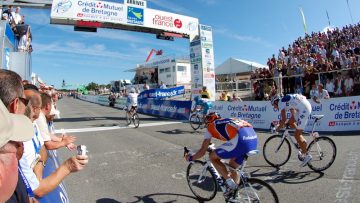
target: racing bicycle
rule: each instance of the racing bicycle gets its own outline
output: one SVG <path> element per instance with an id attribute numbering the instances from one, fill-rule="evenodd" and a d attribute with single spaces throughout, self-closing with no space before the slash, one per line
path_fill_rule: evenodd
<path id="1" fill-rule="evenodd" d="M 192 114 L 191 115 L 189 120 L 190 122 L 191 127 L 195 130 L 199 129 L 200 127 L 203 128 L 206 126 L 205 120 L 205 116 L 202 111 L 202 110 L 201 106 L 200 108 L 196 108 L 194 113 Z"/>
<path id="2" fill-rule="evenodd" d="M 140 122 L 140 120 L 136 110 L 136 106 L 135 109 L 133 106 L 129 112 L 128 108 L 124 108 L 126 117 L 126 121 L 127 125 L 130 125 L 132 121 L 133 123 L 136 129 L 137 127 L 138 129 Z M 132 115 L 130 118 L 129 114 L 133 114 Z"/>
<path id="3" fill-rule="evenodd" d="M 310 155 L 312 155 L 312 160 L 307 163 L 310 169 L 316 172 L 320 172 L 325 170 L 329 168 L 333 163 L 336 157 L 337 151 L 336 145 L 332 139 L 328 137 L 324 136 L 320 136 L 318 132 L 314 132 L 316 124 L 325 115 L 311 115 L 315 119 L 313 124 L 311 133 L 305 132 L 303 133 L 304 135 L 309 134 L 313 139 L 308 146 L 307 150 Z M 296 141 L 291 137 L 290 133 L 295 131 L 293 130 L 285 129 L 282 135 L 275 134 L 271 136 L 265 141 L 263 149 L 263 153 L 265 161 L 270 165 L 277 168 L 287 163 L 290 158 L 292 150 L 290 143 L 298 150 L 298 160 L 303 161 L 303 156 L 300 150 L 300 148 Z"/>
<path id="4" fill-rule="evenodd" d="M 206 161 L 195 160 L 190 162 L 187 168 L 186 175 L 188 185 L 193 194 L 201 201 L 209 201 L 215 198 L 219 187 L 223 193 L 227 190 L 227 185 L 225 181 L 219 174 L 207 156 Z M 239 174 L 240 182 L 237 189 L 232 193 L 228 196 L 224 196 L 226 202 L 231 202 L 235 203 L 240 202 L 267 202 L 271 203 L 274 202 L 278 203 L 279 201 L 277 194 L 273 188 L 269 184 L 264 181 L 260 179 L 249 177 L 244 171 L 248 157 L 258 154 L 259 152 L 258 150 L 254 150 L 247 153 L 245 157 L 242 165 L 239 169 L 235 169 L 230 166 L 226 163 L 224 163 L 228 169 L 235 171 Z M 214 144 L 211 144 L 208 148 L 208 155 L 214 148 Z M 191 151 L 186 147 L 184 147 L 184 156 Z"/>

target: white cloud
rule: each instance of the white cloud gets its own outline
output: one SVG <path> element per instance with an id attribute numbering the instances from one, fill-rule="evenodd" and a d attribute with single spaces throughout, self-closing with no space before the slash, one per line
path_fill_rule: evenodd
<path id="1" fill-rule="evenodd" d="M 259 37 L 251 36 L 246 36 L 235 33 L 225 28 L 214 28 L 214 34 L 220 34 L 229 38 L 231 38 L 239 41 L 246 42 L 251 42 L 261 44 L 267 47 L 273 46 L 269 43 L 264 41 L 264 40 Z"/>
<path id="2" fill-rule="evenodd" d="M 217 3 L 217 0 L 198 0 L 199 2 L 209 5 L 213 5 Z"/>

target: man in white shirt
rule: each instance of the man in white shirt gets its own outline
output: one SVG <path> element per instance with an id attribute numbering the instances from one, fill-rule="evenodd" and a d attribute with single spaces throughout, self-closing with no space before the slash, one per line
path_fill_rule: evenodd
<path id="1" fill-rule="evenodd" d="M 73 149 L 77 147 L 73 144 L 75 142 L 76 138 L 73 136 L 64 135 L 60 138 L 55 135 L 50 133 L 48 128 L 48 124 L 46 118 L 46 116 L 50 114 L 52 105 L 52 101 L 50 96 L 49 95 L 45 93 L 41 93 L 42 103 L 42 107 L 39 118 L 35 121 L 39 127 L 41 136 L 43 138 L 46 149 L 50 150 L 54 150 L 65 146 L 72 150 Z"/>
<path id="2" fill-rule="evenodd" d="M 333 97 L 334 95 L 335 90 L 335 86 L 333 80 L 330 80 L 328 77 L 327 82 L 325 87 L 330 97 Z"/>
<path id="3" fill-rule="evenodd" d="M 348 74 L 344 82 L 345 89 L 346 93 L 346 96 L 350 96 L 351 92 L 352 94 L 354 84 L 353 80 L 350 76 L 349 74 Z"/>
<path id="4" fill-rule="evenodd" d="M 317 94 L 313 97 L 313 99 L 316 103 L 320 103 L 320 99 L 329 99 L 330 97 L 328 91 L 323 88 L 323 84 L 320 83 L 318 86 L 318 90 Z"/>
<path id="5" fill-rule="evenodd" d="M 16 7 L 16 9 L 14 13 L 13 14 L 15 24 L 20 24 L 22 20 L 22 17 L 20 13 L 21 8 L 20 7 Z"/>
<path id="6" fill-rule="evenodd" d="M 164 83 L 161 81 L 160 89 L 166 89 L 167 88 L 165 83 Z"/>
<path id="7" fill-rule="evenodd" d="M 316 87 L 316 84 L 312 84 L 312 89 L 310 91 L 310 97 L 312 100 L 315 96 L 316 98 L 316 96 L 318 93 L 318 91 Z"/>

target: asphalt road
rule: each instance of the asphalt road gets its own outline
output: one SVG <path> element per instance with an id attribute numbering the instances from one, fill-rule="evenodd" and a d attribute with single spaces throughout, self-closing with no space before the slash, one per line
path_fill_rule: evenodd
<path id="1" fill-rule="evenodd" d="M 140 115 L 141 123 L 140 128 L 126 127 L 124 118 L 126 114 L 121 110 L 69 98 L 64 98 L 58 102 L 58 107 L 61 111 L 61 118 L 55 122 L 56 129 L 64 129 L 77 137 L 77 144 L 83 144 L 88 147 L 90 160 L 86 168 L 82 171 L 71 175 L 65 179 L 66 188 L 71 202 L 80 203 L 132 203 L 143 202 L 152 203 L 156 202 L 169 203 L 175 202 L 188 203 L 197 202 L 187 185 L 185 177 L 185 172 L 187 165 L 183 158 L 183 147 L 188 146 L 195 149 L 199 149 L 204 130 L 195 133 L 188 124 L 180 122 L 142 115 Z M 278 193 L 281 202 L 360 202 L 360 171 L 360 137 L 355 135 L 348 136 L 339 134 L 330 136 L 337 144 L 337 157 L 332 167 L 322 173 L 316 173 L 307 167 L 299 167 L 300 163 L 294 154 L 289 162 L 279 170 L 270 167 L 264 160 L 261 154 L 248 160 L 246 171 L 254 177 L 258 177 L 270 183 Z M 270 134 L 258 131 L 259 139 L 258 149 L 262 152 L 262 145 Z M 74 154 L 66 149 L 57 150 L 63 160 Z M 212 202 L 223 202 L 222 193 L 218 194 Z"/>

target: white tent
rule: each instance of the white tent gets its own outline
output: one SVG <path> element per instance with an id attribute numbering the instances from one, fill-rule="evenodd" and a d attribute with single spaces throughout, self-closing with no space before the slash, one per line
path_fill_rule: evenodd
<path id="1" fill-rule="evenodd" d="M 229 58 L 223 63 L 217 67 L 216 66 L 215 73 L 217 75 L 224 75 L 242 73 L 249 73 L 254 70 L 258 68 L 269 68 L 265 65 L 259 64 L 260 63 L 245 60 Z"/>

